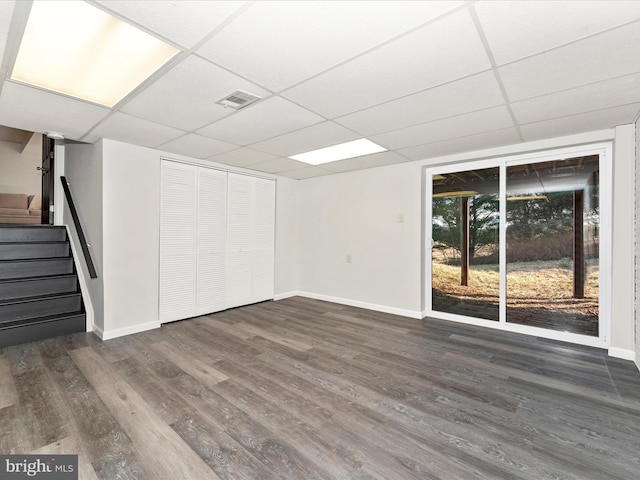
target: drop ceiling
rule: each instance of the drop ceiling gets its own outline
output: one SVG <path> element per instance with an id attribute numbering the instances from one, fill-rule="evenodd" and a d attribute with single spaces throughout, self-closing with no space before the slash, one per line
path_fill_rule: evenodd
<path id="1" fill-rule="evenodd" d="M 61 131 L 67 139 L 88 143 L 107 138 L 234 166 L 299 179 L 425 159 L 438 156 L 613 127 L 635 121 L 640 111 L 640 1 L 295 1 L 100 1 L 90 3 L 180 48 L 180 54 L 111 109 L 8 80 L 11 59 L 15 57 L 30 2 L 0 1 L 0 51 L 4 52 L 1 74 L 0 125 L 33 132 Z M 287 156 L 365 137 L 389 151 L 312 167 Z M 225 108 L 217 102 L 238 89 L 262 98 L 244 109 Z"/>

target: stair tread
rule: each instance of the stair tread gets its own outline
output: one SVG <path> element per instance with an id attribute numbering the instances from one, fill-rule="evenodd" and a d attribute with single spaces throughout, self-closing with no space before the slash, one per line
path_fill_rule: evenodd
<path id="1" fill-rule="evenodd" d="M 42 280 L 52 280 L 60 278 L 61 279 L 66 279 L 78 277 L 76 273 L 69 273 L 67 274 L 62 274 L 46 275 L 31 277 L 25 277 L 5 279 L 0 279 L 0 284 L 7 283 L 32 282 Z"/>
<path id="2" fill-rule="evenodd" d="M 86 316 L 86 312 L 82 311 L 78 311 L 76 312 L 68 312 L 57 314 L 43 316 L 23 319 L 0 323 L 0 330 L 2 330 L 24 326 L 51 322 L 68 319 L 73 317 Z"/>
<path id="3" fill-rule="evenodd" d="M 69 256 L 61 257 L 54 257 L 38 258 L 16 259 L 4 260 L 0 260 L 0 263 L 24 262 L 35 262 L 52 261 L 56 261 L 72 259 L 73 258 L 70 254 Z"/>
<path id="4" fill-rule="evenodd" d="M 81 292 L 70 292 L 58 293 L 46 295 L 41 295 L 28 297 L 24 297 L 12 299 L 0 300 L 0 306 L 13 304 L 18 303 L 26 303 L 36 301 L 61 298 L 81 296 Z"/>
<path id="5" fill-rule="evenodd" d="M 22 225 L 0 224 L 0 242 L 5 241 L 15 241 L 29 243 L 37 241 L 41 241 L 47 237 L 63 237 L 65 241 L 68 237 L 65 226 L 31 225 Z M 51 238 L 46 238 L 47 240 Z"/>
<path id="6" fill-rule="evenodd" d="M 46 245 L 53 244 L 66 244 L 69 243 L 65 240 L 47 240 L 25 241 L 12 240 L 6 241 L 0 239 L 0 245 L 38 245 L 42 244 Z"/>

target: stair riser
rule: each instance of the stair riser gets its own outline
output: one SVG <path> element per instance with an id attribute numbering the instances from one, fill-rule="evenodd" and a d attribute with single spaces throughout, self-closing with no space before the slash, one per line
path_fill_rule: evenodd
<path id="1" fill-rule="evenodd" d="M 69 243 L 63 243 L 39 244 L 22 243 L 24 244 L 0 244 L 0 260 L 33 259 L 61 257 L 69 257 Z"/>
<path id="2" fill-rule="evenodd" d="M 4 305 L 0 305 L 0 324 L 12 321 L 35 318 L 48 315 L 67 313 L 80 313 L 82 309 L 81 304 L 81 299 L 80 294 L 61 298 L 47 298 L 19 303 L 12 303 Z"/>
<path id="3" fill-rule="evenodd" d="M 73 293 L 78 291 L 78 281 L 76 276 L 71 277 L 51 278 L 39 278 L 26 281 L 4 282 L 0 283 L 0 301 L 5 300 L 64 293 Z"/>
<path id="4" fill-rule="evenodd" d="M 0 228 L 0 242 L 27 242 L 34 241 L 38 242 L 55 241 L 66 241 L 67 237 L 65 227 L 60 227 L 32 226 L 34 227 L 4 227 Z"/>
<path id="5" fill-rule="evenodd" d="M 0 263 L 0 279 L 6 279 L 25 278 L 43 276 L 63 275 L 73 273 L 73 258 L 62 258 L 58 259 L 37 261 L 14 261 L 6 263 Z"/>
<path id="6" fill-rule="evenodd" d="M 86 328 L 86 323 L 85 314 L 78 314 L 52 321 L 27 324 L 10 328 L 2 328 L 0 325 L 0 348 L 44 339 L 72 333 L 83 332 Z"/>

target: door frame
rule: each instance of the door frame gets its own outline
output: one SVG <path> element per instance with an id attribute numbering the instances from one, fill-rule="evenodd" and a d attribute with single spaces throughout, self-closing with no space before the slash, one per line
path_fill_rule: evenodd
<path id="1" fill-rule="evenodd" d="M 610 344 L 611 321 L 612 249 L 612 212 L 613 146 L 610 141 L 576 146 L 525 153 L 499 156 L 460 163 L 451 163 L 426 168 L 424 172 L 424 245 L 423 249 L 424 293 L 425 316 L 480 326 L 595 347 L 608 348 Z M 502 221 L 506 216 L 506 166 L 528 163 L 534 163 L 593 154 L 600 155 L 599 207 L 600 211 L 599 262 L 599 333 L 597 337 L 511 323 L 506 322 L 506 224 Z M 500 167 L 500 261 L 500 315 L 499 322 L 432 310 L 432 210 L 433 176 L 453 172 L 492 167 Z"/>
<path id="2" fill-rule="evenodd" d="M 54 139 L 50 138 L 45 134 L 42 135 L 42 156 L 40 169 L 41 173 L 41 224 L 46 225 L 54 225 L 54 218 L 52 206 L 55 204 L 55 177 L 56 173 L 55 169 L 56 143 Z"/>

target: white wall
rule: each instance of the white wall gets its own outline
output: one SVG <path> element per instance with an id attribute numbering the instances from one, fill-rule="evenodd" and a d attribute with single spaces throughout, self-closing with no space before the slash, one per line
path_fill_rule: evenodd
<path id="1" fill-rule="evenodd" d="M 629 206 L 629 198 L 633 199 L 633 139 L 629 134 L 629 125 L 619 128 L 521 144 L 344 174 L 323 176 L 299 182 L 299 241 L 300 245 L 299 290 L 312 296 L 414 316 L 423 309 L 421 273 L 422 269 L 422 179 L 424 166 L 465 161 L 611 140 L 615 139 L 614 170 L 615 213 L 613 220 L 613 248 L 614 254 L 612 283 L 614 311 L 611 332 L 611 354 L 627 358 L 634 353 L 633 278 L 629 279 L 630 261 L 634 254 L 632 210 Z M 399 214 L 404 216 L 404 223 L 398 223 Z M 351 253 L 351 263 L 346 262 L 346 255 Z"/>
<path id="2" fill-rule="evenodd" d="M 91 245 L 92 258 L 98 275 L 97 279 L 90 279 L 86 264 L 82 255 L 70 210 L 65 207 L 63 215 L 63 224 L 68 224 L 78 257 L 78 264 L 86 283 L 93 313 L 93 323 L 99 332 L 105 329 L 104 315 L 104 305 L 103 280 L 104 276 L 103 243 L 103 170 L 102 141 L 94 145 L 66 144 L 64 150 L 65 163 L 64 168 L 64 175 L 69 183 L 73 198 L 87 243 Z"/>
<path id="3" fill-rule="evenodd" d="M 298 288 L 298 271 L 299 253 L 298 230 L 298 213 L 299 209 L 298 196 L 298 181 L 282 177 L 277 179 L 276 192 L 275 262 L 274 260 L 275 273 L 274 284 L 275 298 L 292 295 Z"/>
<path id="4" fill-rule="evenodd" d="M 22 153 L 20 151 L 22 146 L 16 143 L 0 141 L 0 193 L 21 193 L 29 195 L 37 195 L 41 194 L 41 181 L 42 175 L 36 168 L 42 165 L 42 135 L 34 134 Z"/>
<path id="5" fill-rule="evenodd" d="M 104 267 L 104 297 L 105 339 L 159 326 L 158 309 L 160 162 L 160 152 L 149 148 L 139 147 L 104 139 L 103 186 Z"/>
<path id="6" fill-rule="evenodd" d="M 635 288 L 634 256 L 635 250 L 634 226 L 635 154 L 635 142 L 634 125 L 626 125 L 615 128 L 613 175 L 613 204 L 612 295 L 611 299 L 612 305 L 611 341 L 610 354 L 633 361 L 635 349 L 634 320 L 635 304 L 634 300 Z"/>
<path id="7" fill-rule="evenodd" d="M 421 255 L 421 168 L 416 162 L 310 179 L 300 182 L 298 201 L 300 208 L 298 217 L 300 252 L 299 275 L 299 289 L 308 295 L 420 318 L 421 306 Z"/>

